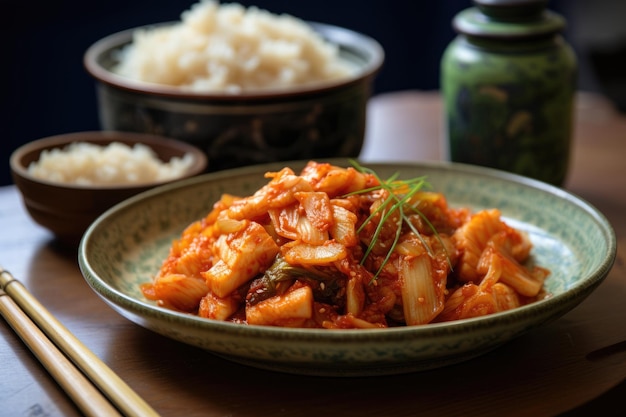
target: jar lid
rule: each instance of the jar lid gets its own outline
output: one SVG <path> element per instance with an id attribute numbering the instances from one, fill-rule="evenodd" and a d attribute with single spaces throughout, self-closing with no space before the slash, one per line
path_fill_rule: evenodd
<path id="1" fill-rule="evenodd" d="M 562 16 L 546 9 L 548 0 L 473 0 L 475 6 L 462 11 L 455 16 L 452 23 L 454 29 L 459 33 L 473 36 L 506 39 L 520 39 L 546 36 L 561 32 L 565 27 L 565 20 Z"/>

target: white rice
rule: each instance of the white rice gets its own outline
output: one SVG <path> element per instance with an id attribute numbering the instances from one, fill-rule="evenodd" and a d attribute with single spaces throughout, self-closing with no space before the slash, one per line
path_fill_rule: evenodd
<path id="1" fill-rule="evenodd" d="M 28 170 L 31 175 L 37 178 L 60 183 L 80 185 L 133 185 L 157 182 L 174 179 L 182 176 L 190 168 L 194 157 L 190 154 L 185 154 L 182 158 L 174 157 L 168 162 L 161 161 L 149 146 L 142 144 L 136 144 L 132 146 L 117 142 L 104 146 L 83 142 L 75 142 L 63 148 L 55 148 L 43 151 L 38 160 L 29 165 Z"/>
<path id="2" fill-rule="evenodd" d="M 192 91 L 237 93 L 255 90 L 286 88 L 345 78 L 354 73 L 354 66 L 339 57 L 339 47 L 326 41 L 304 21 L 285 14 L 277 15 L 253 6 L 248 8 L 236 3 L 222 4 L 214 0 L 201 0 L 182 13 L 180 22 L 167 26 L 139 29 L 134 32 L 133 42 L 120 52 L 120 63 L 114 70 L 120 75 L 139 81 L 175 86 Z"/>

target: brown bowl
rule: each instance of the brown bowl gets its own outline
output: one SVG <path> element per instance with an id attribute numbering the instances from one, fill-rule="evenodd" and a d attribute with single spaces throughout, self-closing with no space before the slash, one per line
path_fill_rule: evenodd
<path id="1" fill-rule="evenodd" d="M 168 138 L 147 134 L 107 131 L 93 131 L 64 134 L 45 138 L 28 143 L 15 150 L 11 155 L 10 162 L 12 177 L 22 196 L 24 204 L 33 220 L 51 231 L 61 242 L 76 245 L 89 225 L 102 213 L 116 204 L 134 195 L 160 185 L 197 175 L 206 171 L 207 159 L 204 153 L 192 145 Z M 28 172 L 29 164 L 38 160 L 42 151 L 57 148 L 62 148 L 73 142 L 87 142 L 104 146 L 112 142 L 119 142 L 131 146 L 140 142 L 152 148 L 159 158 L 165 162 L 174 157 L 181 157 L 188 153 L 193 154 L 193 163 L 187 172 L 174 180 L 170 180 L 131 185 L 80 185 L 60 183 L 36 178 Z"/>

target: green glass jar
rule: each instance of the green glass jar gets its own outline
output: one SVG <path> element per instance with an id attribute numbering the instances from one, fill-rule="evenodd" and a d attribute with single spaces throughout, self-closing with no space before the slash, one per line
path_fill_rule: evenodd
<path id="1" fill-rule="evenodd" d="M 458 34 L 445 51 L 441 63 L 441 87 L 445 104 L 448 152 L 451 161 L 487 166 L 512 172 L 560 186 L 565 180 L 569 165 L 577 71 L 576 56 L 561 34 L 566 22 L 563 17 L 547 9 L 547 0 L 474 0 L 475 7 L 461 11 L 453 20 L 453 26 Z"/>

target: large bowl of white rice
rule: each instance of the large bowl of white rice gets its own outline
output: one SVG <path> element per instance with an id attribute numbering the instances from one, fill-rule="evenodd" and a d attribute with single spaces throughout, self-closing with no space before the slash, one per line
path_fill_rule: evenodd
<path id="1" fill-rule="evenodd" d="M 320 23 L 306 22 L 295 17 L 233 3 L 223 4 L 210 0 L 203 0 L 182 13 L 179 21 L 160 23 L 115 33 L 94 43 L 84 54 L 85 69 L 95 80 L 100 122 L 103 129 L 152 133 L 175 138 L 192 144 L 202 149 L 208 157 L 210 170 L 279 161 L 358 156 L 362 147 L 366 126 L 366 108 L 375 78 L 384 62 L 384 51 L 377 41 L 363 34 L 347 29 Z"/>
<path id="2" fill-rule="evenodd" d="M 10 165 L 13 179 L 21 194 L 24 205 L 35 222 L 50 230 L 57 239 L 66 244 L 77 245 L 87 227 L 99 216 L 108 209 L 124 200 L 151 188 L 205 173 L 207 165 L 206 155 L 195 146 L 170 138 L 141 133 L 106 131 L 90 131 L 69 133 L 44 138 L 27 143 L 14 150 L 10 158 Z"/>

